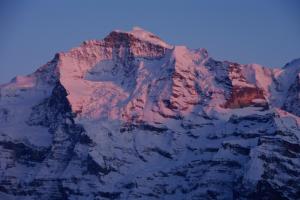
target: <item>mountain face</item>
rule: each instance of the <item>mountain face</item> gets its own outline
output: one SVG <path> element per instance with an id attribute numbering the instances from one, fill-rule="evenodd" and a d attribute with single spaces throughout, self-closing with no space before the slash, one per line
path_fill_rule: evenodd
<path id="1" fill-rule="evenodd" d="M 268 68 L 255 64 L 243 65 L 227 61 L 221 62 L 210 57 L 205 49 L 192 50 L 184 46 L 173 46 L 166 43 L 151 33 L 135 27 L 132 32 L 114 31 L 102 40 L 85 41 L 81 46 L 64 53 L 59 53 L 49 62 L 30 75 L 16 77 L 9 83 L 0 86 L 0 199 L 68 199 L 72 200 L 95 199 L 237 199 L 300 199 L 300 59 L 293 61 L 280 69 Z"/>

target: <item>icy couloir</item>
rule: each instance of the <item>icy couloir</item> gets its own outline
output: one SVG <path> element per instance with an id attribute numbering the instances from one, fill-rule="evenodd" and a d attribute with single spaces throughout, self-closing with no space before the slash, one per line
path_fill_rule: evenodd
<path id="1" fill-rule="evenodd" d="M 227 61 L 221 62 L 210 57 L 205 49 L 192 50 L 184 46 L 175 46 L 167 44 L 155 35 L 140 28 L 135 28 L 130 32 L 114 31 L 102 40 L 86 41 L 79 47 L 63 53 L 59 53 L 49 62 L 30 75 L 16 77 L 10 83 L 0 86 L 0 199 L 256 199 L 298 199 L 300 195 L 300 130 L 299 83 L 300 64 L 299 60 L 295 60 L 280 69 L 272 69 L 255 64 L 243 65 Z"/>

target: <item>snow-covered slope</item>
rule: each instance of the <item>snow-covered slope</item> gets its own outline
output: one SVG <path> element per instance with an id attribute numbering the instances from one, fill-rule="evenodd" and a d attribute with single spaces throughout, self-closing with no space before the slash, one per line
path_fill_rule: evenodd
<path id="1" fill-rule="evenodd" d="M 205 49 L 192 50 L 184 46 L 169 45 L 153 34 L 140 28 L 135 28 L 130 32 L 114 31 L 102 40 L 85 41 L 82 45 L 67 52 L 59 53 L 48 63 L 30 75 L 13 79 L 10 83 L 0 86 L 0 199 L 300 199 L 300 106 L 299 102 L 300 88 L 300 64 L 298 59 L 280 69 L 272 69 L 255 64 L 243 65 L 227 61 L 221 62 L 210 57 Z"/>

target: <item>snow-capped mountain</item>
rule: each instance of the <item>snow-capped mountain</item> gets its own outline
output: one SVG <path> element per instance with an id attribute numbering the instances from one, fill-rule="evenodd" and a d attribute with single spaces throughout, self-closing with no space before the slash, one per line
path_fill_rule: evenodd
<path id="1" fill-rule="evenodd" d="M 255 64 L 243 65 L 227 61 L 221 62 L 210 57 L 205 49 L 192 50 L 184 46 L 174 46 L 168 44 L 155 35 L 140 28 L 135 28 L 130 32 L 114 31 L 102 40 L 85 41 L 82 45 L 67 52 L 56 54 L 52 60 L 28 76 L 18 76 L 9 83 L 0 86 L 0 199 L 83 199 L 218 199 L 300 199 L 300 60 L 295 60 L 280 69 L 268 68 Z"/>

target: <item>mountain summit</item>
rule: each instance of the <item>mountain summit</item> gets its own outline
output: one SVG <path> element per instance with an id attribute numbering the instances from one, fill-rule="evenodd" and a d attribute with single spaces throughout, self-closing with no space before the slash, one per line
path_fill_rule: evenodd
<path id="1" fill-rule="evenodd" d="M 120 31 L 118 30 L 114 32 L 125 33 L 132 35 L 136 38 L 141 39 L 139 40 L 150 42 L 150 43 L 162 46 L 166 48 L 172 48 L 172 46 L 168 44 L 163 41 L 157 36 L 150 32 L 143 29 L 139 27 L 134 27 L 132 31 L 128 32 L 124 31 Z"/>
<path id="2" fill-rule="evenodd" d="M 179 199 L 298 199 L 300 195 L 300 98 L 300 63 L 296 60 L 279 69 L 269 68 L 254 64 L 242 65 L 234 62 L 218 61 L 210 57 L 206 49 L 190 49 L 184 46 L 175 46 L 168 44 L 152 33 L 136 27 L 131 31 L 114 31 L 102 40 L 85 41 L 80 47 L 56 54 L 52 60 L 28 76 L 18 76 L 9 83 L 0 86 L 0 195 L 1 199 Z"/>

